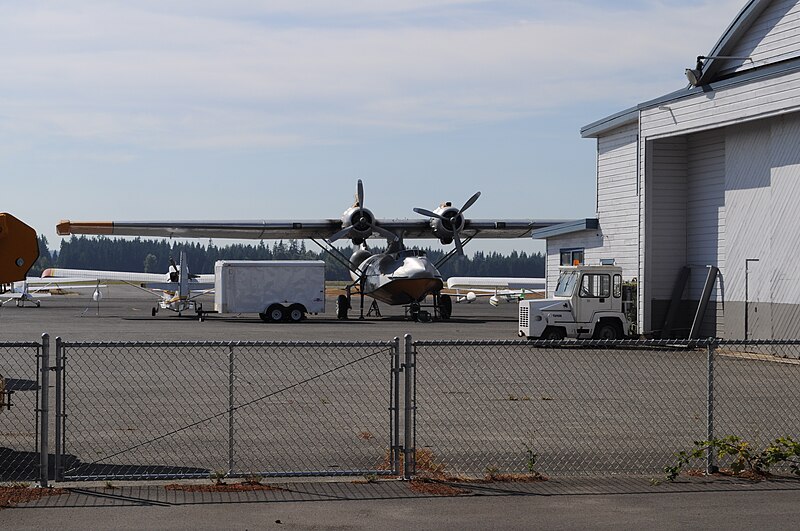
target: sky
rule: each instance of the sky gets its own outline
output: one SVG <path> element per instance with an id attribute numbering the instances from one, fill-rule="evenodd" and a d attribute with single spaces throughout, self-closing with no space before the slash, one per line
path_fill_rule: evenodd
<path id="1" fill-rule="evenodd" d="M 51 248 L 59 248 L 54 226 L 60 220 L 336 219 L 352 204 L 358 178 L 364 180 L 365 204 L 378 218 L 414 218 L 413 207 L 434 208 L 445 200 L 461 206 L 476 190 L 483 194 L 467 213 L 474 218 L 575 219 L 595 216 L 596 140 L 580 138 L 581 126 L 688 85 L 683 70 L 710 51 L 747 0 L 281 0 L 257 2 L 241 0 L 37 1 L 0 1 L 0 210 L 14 214 L 47 238 Z M 543 252 L 543 242 L 528 240 L 474 240 L 466 250 Z"/>

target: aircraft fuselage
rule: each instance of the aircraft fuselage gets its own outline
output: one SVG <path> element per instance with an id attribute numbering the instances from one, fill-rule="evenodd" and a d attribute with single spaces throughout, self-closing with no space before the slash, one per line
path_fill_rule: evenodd
<path id="1" fill-rule="evenodd" d="M 402 250 L 394 253 L 385 253 L 369 256 L 358 267 L 359 273 L 363 273 L 363 286 L 364 294 L 390 305 L 408 304 L 421 301 L 429 294 L 440 291 L 443 286 L 441 275 L 422 250 Z M 352 275 L 355 280 L 359 278 L 355 273 Z"/>

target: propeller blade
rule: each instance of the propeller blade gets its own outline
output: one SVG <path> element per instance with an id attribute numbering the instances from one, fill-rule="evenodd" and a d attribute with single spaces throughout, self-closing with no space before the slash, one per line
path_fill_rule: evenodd
<path id="1" fill-rule="evenodd" d="M 463 256 L 464 255 L 463 248 L 460 238 L 460 236 L 456 227 L 454 227 L 453 235 L 453 239 L 456 249 L 456 251 L 459 256 Z"/>
<path id="2" fill-rule="evenodd" d="M 330 237 L 328 239 L 329 242 L 333 242 L 344 237 L 348 235 L 352 227 L 348 226 L 346 227 L 345 227 L 341 230 Z"/>
<path id="3" fill-rule="evenodd" d="M 475 203 L 482 193 L 479 191 L 474 194 L 474 195 L 470 197 L 464 205 L 459 211 L 459 214 L 462 213 Z"/>
<path id="4" fill-rule="evenodd" d="M 396 241 L 400 238 L 394 233 L 377 225 L 372 224 L 372 229 L 387 238 L 387 240 Z"/>
<path id="5" fill-rule="evenodd" d="M 362 180 L 359 179 L 357 183 L 357 197 L 359 208 L 363 208 L 364 204 L 364 193 Z"/>
<path id="6" fill-rule="evenodd" d="M 442 216 L 436 213 L 426 209 L 422 208 L 413 208 L 413 211 L 421 215 L 429 217 L 434 217 L 444 221 L 446 221 L 446 219 Z"/>

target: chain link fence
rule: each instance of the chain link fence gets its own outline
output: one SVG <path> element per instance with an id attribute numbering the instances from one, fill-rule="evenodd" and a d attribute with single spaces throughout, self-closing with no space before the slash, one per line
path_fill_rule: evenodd
<path id="1" fill-rule="evenodd" d="M 269 476 L 292 475 L 393 474 L 390 450 L 396 446 L 395 406 L 397 341 L 389 342 L 328 343 L 58 343 L 64 377 L 56 470 L 60 479 L 116 479 Z"/>
<path id="2" fill-rule="evenodd" d="M 413 341 L 411 337 L 382 342 L 66 342 L 56 339 L 53 354 L 46 334 L 41 343 L 0 343 L 2 358 L 3 409 L 0 413 L 0 469 L 3 481 L 66 480 L 363 475 L 411 475 L 433 470 L 454 476 L 536 472 L 551 476 L 598 475 L 660 475 L 665 466 L 676 463 L 675 452 L 690 449 L 695 441 L 734 435 L 761 449 L 779 437 L 798 437 L 800 429 L 800 341 L 742 342 L 713 340 L 688 342 L 631 341 L 611 342 L 559 341 Z M 706 466 L 727 466 L 711 459 Z"/>
<path id="3" fill-rule="evenodd" d="M 797 437 L 800 426 L 796 404 L 800 403 L 798 344 L 715 343 L 633 342 L 602 342 L 488 341 L 480 342 L 420 341 L 414 342 L 416 373 L 416 450 L 449 475 L 482 475 L 488 472 L 517 473 L 536 471 L 546 475 L 623 474 L 661 474 L 665 466 L 675 462 L 675 453 L 705 439 L 733 434 L 762 445 L 780 436 Z"/>
<path id="4" fill-rule="evenodd" d="M 40 377 L 41 373 L 40 366 L 43 343 L 0 343 L 0 432 L 0 481 L 7 482 L 32 481 L 38 480 L 41 474 L 39 423 Z"/>

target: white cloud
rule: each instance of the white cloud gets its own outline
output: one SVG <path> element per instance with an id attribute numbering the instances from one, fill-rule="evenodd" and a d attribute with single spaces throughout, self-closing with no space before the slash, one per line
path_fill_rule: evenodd
<path id="1" fill-rule="evenodd" d="M 531 2 L 533 9 L 523 3 L 446 0 L 402 2 L 351 0 L 299 2 L 287 1 L 263 3 L 226 2 L 224 16 L 216 3 L 99 3 L 91 2 L 7 4 L 0 9 L 0 71 L 12 74 L 2 84 L 0 136 L 39 135 L 156 147 L 272 147 L 337 141 L 366 134 L 448 128 L 542 112 L 579 103 L 618 101 L 626 106 L 684 85 L 681 69 L 709 50 L 723 30 L 718 21 L 732 20 L 742 1 L 725 0 L 685 5 L 644 1 L 635 9 L 598 6 L 596 2 Z M 362 25 L 364 16 L 402 15 L 398 24 Z M 336 127 L 336 141 L 320 132 Z"/>

